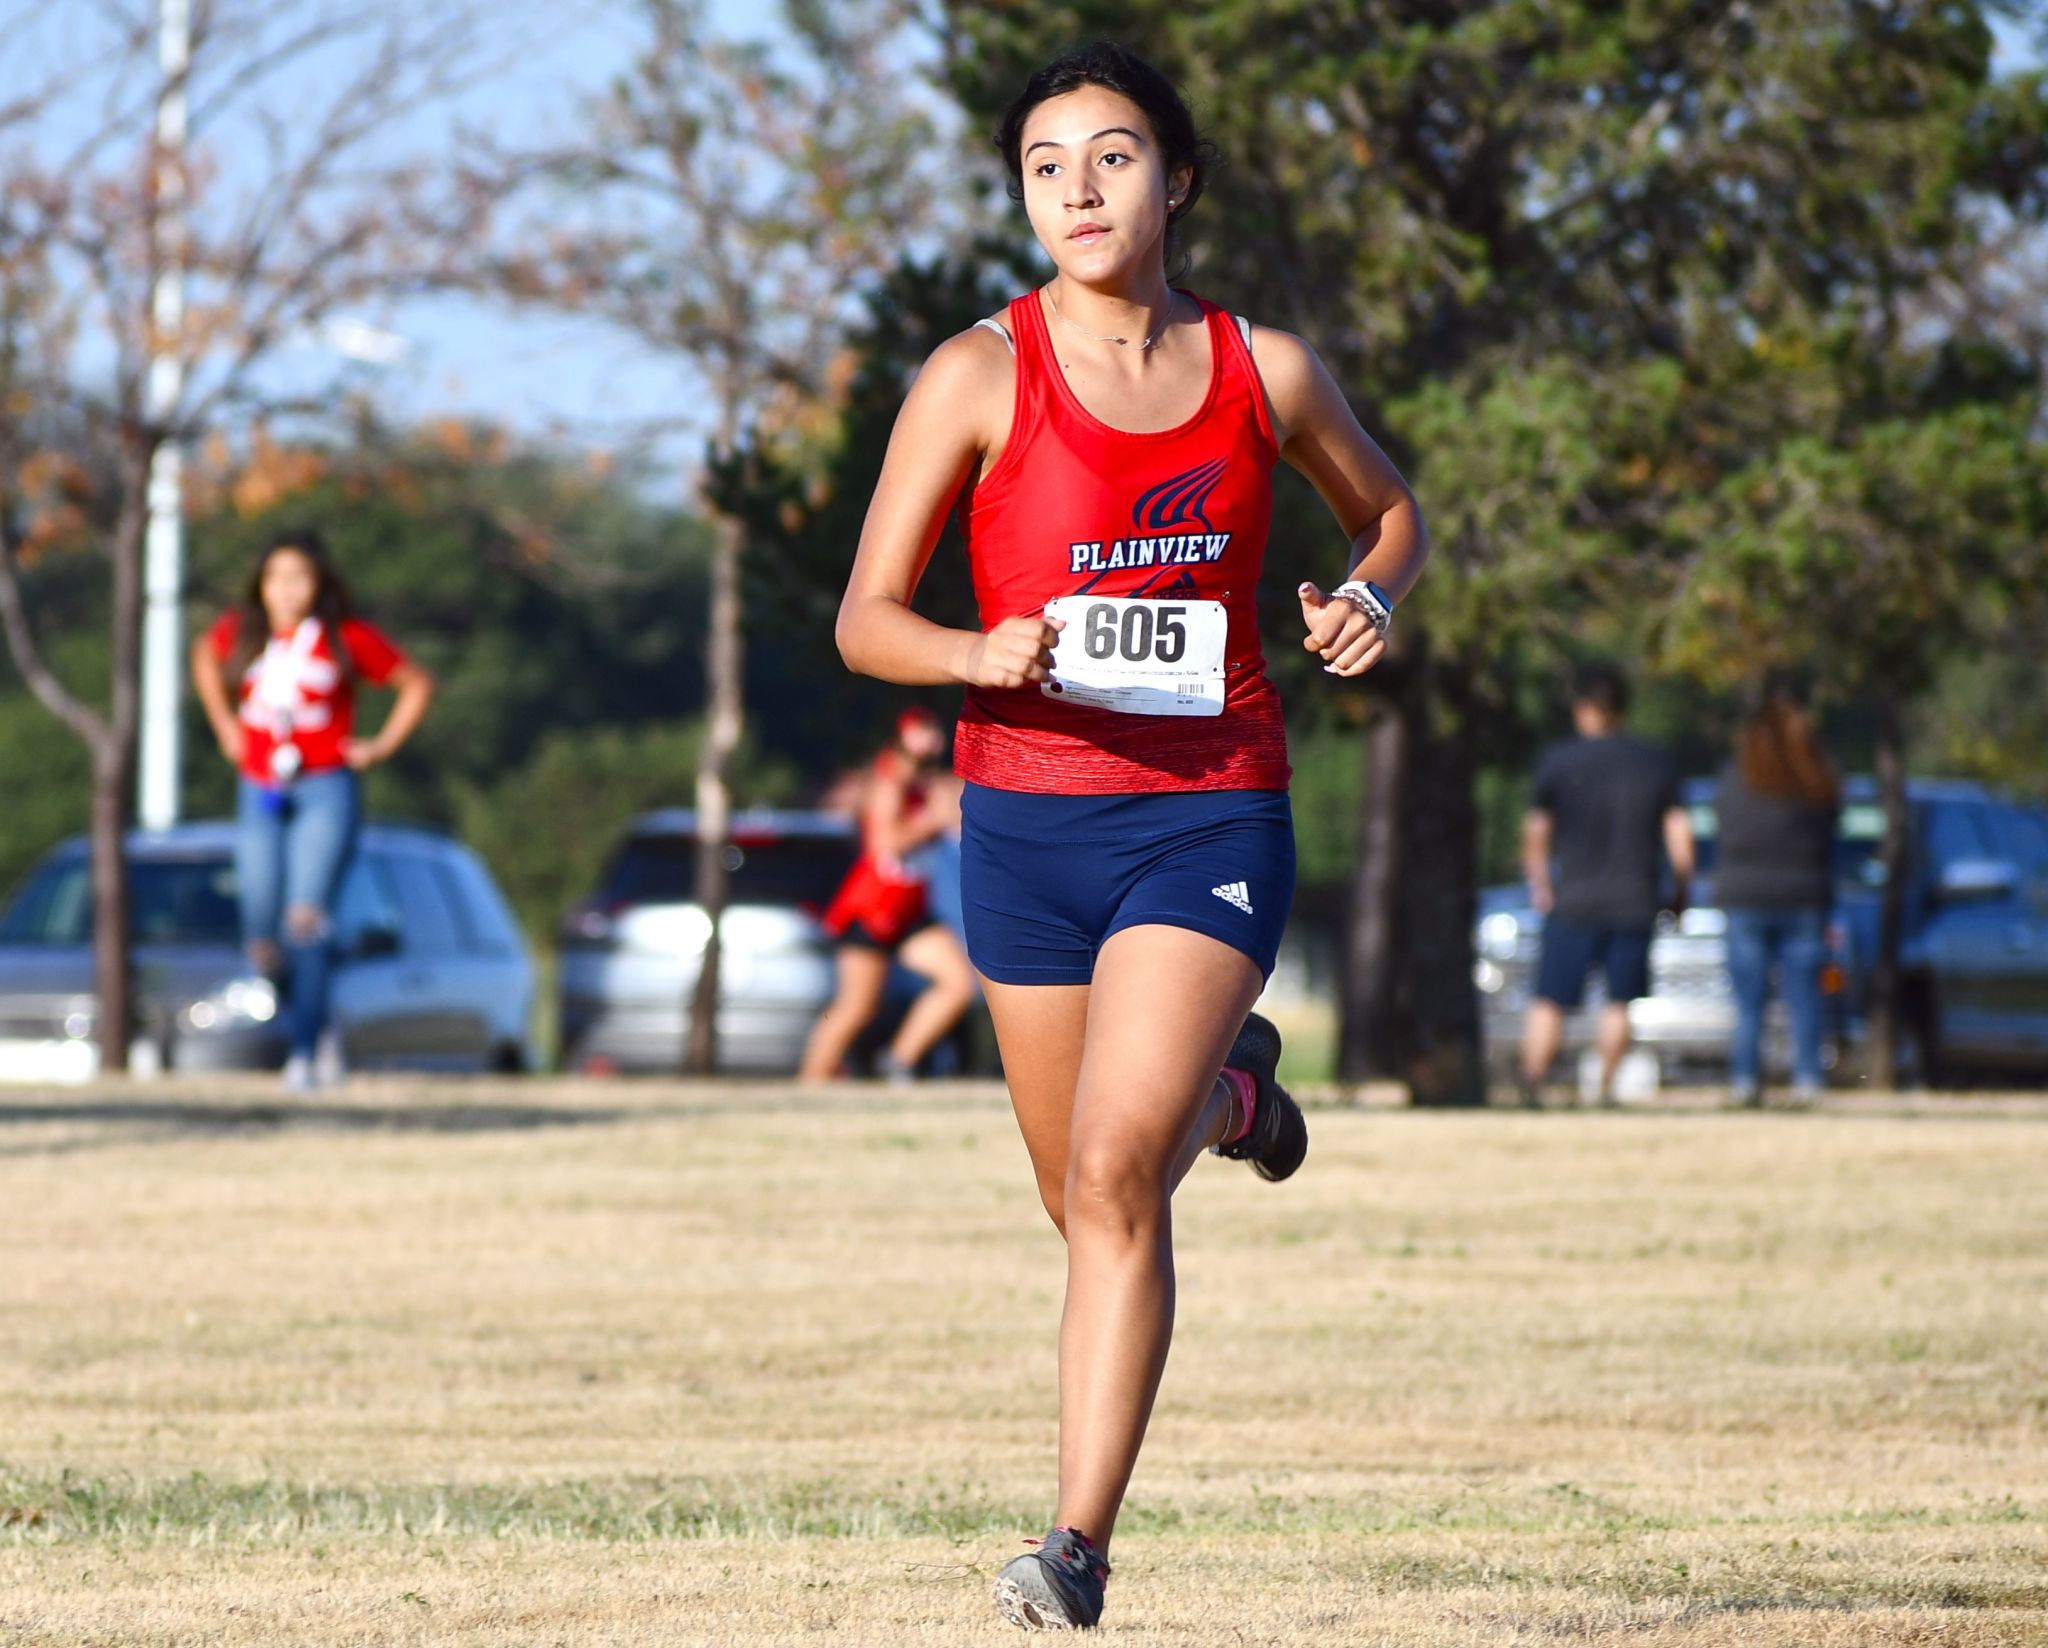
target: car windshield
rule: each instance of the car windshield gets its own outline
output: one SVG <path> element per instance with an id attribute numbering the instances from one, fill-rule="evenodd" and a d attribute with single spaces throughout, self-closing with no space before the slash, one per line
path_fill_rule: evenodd
<path id="1" fill-rule="evenodd" d="M 1875 888 L 1883 885 L 1884 869 L 1878 850 L 1885 830 L 1882 809 L 1873 802 L 1849 802 L 1842 806 L 1838 820 L 1834 859 L 1836 883 L 1843 887 Z M 1699 873 L 1711 877 L 1717 858 L 1717 814 L 1711 801 L 1700 801 L 1688 808 L 1695 836 Z"/>
<path id="2" fill-rule="evenodd" d="M 240 927 L 232 862 L 224 856 L 173 860 L 131 860 L 129 870 L 134 938 L 139 944 L 239 944 Z M 91 942 L 92 909 L 87 861 L 78 857 L 47 864 L 28 881 L 0 921 L 0 944 L 83 946 Z"/>
<path id="3" fill-rule="evenodd" d="M 725 850 L 731 903 L 823 909 L 853 862 L 854 846 L 851 835 L 739 835 Z M 688 902 L 695 894 L 697 842 L 684 834 L 634 837 L 623 846 L 609 868 L 599 895 L 601 901 L 621 905 Z"/>

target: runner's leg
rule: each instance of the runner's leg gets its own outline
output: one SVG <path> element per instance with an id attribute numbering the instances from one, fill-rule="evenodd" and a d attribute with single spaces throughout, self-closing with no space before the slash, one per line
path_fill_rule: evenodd
<path id="1" fill-rule="evenodd" d="M 1087 1022 L 1089 991 L 1088 985 L 1008 985 L 980 978 L 990 1011 L 1015 1112 L 1045 1208 L 1058 1229 L 1065 1234 L 1065 1200 L 1072 1117 Z M 1221 1140 L 1226 1123 L 1236 1120 L 1234 1095 L 1219 1078 L 1175 1162 L 1171 1181 L 1175 1187 L 1209 1146 Z"/>
<path id="2" fill-rule="evenodd" d="M 1089 995 L 1085 1043 L 1075 1090 L 1063 1200 L 1070 1263 L 1060 1342 L 1060 1488 L 1058 1525 L 1082 1529 L 1106 1554 L 1164 1368 L 1175 1308 L 1170 1211 L 1171 1191 L 1199 1152 L 1221 1135 L 1228 1109 L 1217 1073 L 1262 985 L 1259 967 L 1247 955 L 1215 939 L 1177 927 L 1147 924 L 1118 931 L 1101 947 Z"/>
<path id="3" fill-rule="evenodd" d="M 1069 1136 L 1087 1022 L 1089 984 L 1016 985 L 981 977 L 1013 1106 L 1043 1203 L 1055 1226 L 1064 1234 L 1064 1202 Z"/>
<path id="4" fill-rule="evenodd" d="M 964 1015 L 975 998 L 974 974 L 959 940 L 948 927 L 935 923 L 912 935 L 898 950 L 898 960 L 930 982 L 910 1007 L 892 1042 L 891 1055 L 904 1070 L 913 1070 Z"/>
<path id="5" fill-rule="evenodd" d="M 862 1031 L 873 1018 L 881 1003 L 890 967 L 888 952 L 866 945 L 844 943 L 838 946 L 836 958 L 837 987 L 835 996 L 819 1016 L 809 1036 L 799 1072 L 799 1079 L 817 1081 L 833 1078 Z"/>

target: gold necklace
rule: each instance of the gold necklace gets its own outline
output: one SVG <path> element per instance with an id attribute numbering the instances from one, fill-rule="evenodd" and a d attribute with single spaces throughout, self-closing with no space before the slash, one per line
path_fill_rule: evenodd
<path id="1" fill-rule="evenodd" d="M 1113 343 L 1122 346 L 1128 346 L 1129 341 L 1125 336 L 1091 334 L 1063 314 L 1053 293 L 1052 284 L 1048 284 L 1043 290 L 1056 317 L 1070 328 L 1093 341 Z M 1175 295 L 1170 291 L 1167 310 L 1157 330 L 1140 343 L 1141 352 L 1147 352 L 1160 341 L 1171 318 Z"/>

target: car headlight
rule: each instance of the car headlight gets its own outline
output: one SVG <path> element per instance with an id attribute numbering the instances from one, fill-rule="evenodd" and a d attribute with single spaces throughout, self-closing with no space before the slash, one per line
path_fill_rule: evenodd
<path id="1" fill-rule="evenodd" d="M 179 1015 L 180 1027 L 199 1032 L 226 1030 L 269 1022 L 277 1016 L 278 1002 L 275 987 L 268 979 L 257 976 L 231 980 L 187 1006 Z"/>
<path id="2" fill-rule="evenodd" d="M 1520 935 L 1520 925 L 1514 913 L 1502 911 L 1487 915 L 1479 924 L 1479 945 L 1483 953 L 1498 959 L 1510 959 L 1515 955 Z"/>

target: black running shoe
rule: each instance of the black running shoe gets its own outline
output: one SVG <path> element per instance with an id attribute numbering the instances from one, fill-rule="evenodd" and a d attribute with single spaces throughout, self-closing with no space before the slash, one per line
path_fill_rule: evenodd
<path id="1" fill-rule="evenodd" d="M 1100 1619 L 1109 1567 L 1089 1540 L 1078 1529 L 1054 1528 L 1034 1551 L 1016 1557 L 1000 1570 L 994 1590 L 998 1609 L 1011 1623 L 1028 1630 L 1061 1630 L 1094 1628 Z"/>
<path id="2" fill-rule="evenodd" d="M 1256 1173 L 1270 1181 L 1285 1180 L 1299 1168 L 1307 1152 L 1306 1124 L 1298 1106 L 1275 1078 L 1282 1045 L 1278 1029 L 1260 1014 L 1249 1014 L 1227 1057 L 1225 1066 L 1247 1072 L 1255 1078 L 1256 1094 L 1251 1127 L 1242 1138 L 1218 1148 L 1217 1154 L 1233 1159 L 1250 1161 Z"/>

